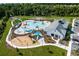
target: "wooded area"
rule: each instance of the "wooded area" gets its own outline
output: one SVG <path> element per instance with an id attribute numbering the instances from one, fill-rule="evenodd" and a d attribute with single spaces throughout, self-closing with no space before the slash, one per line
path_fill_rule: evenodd
<path id="1" fill-rule="evenodd" d="M 22 15 L 27 16 L 53 16 L 51 15 L 60 16 L 79 16 L 79 4 L 68 4 L 62 3 L 64 4 L 57 4 L 59 3 L 55 4 L 32 4 L 34 3 L 30 4 L 28 4 L 20 3 L 22 4 L 18 3 L 16 4 L 0 4 L 0 18 L 6 15 L 12 15 L 16 16 L 20 15 L 24 16 Z"/>

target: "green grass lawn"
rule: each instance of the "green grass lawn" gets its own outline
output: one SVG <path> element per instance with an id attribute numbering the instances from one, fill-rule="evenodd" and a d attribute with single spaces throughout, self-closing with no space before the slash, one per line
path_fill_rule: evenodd
<path id="1" fill-rule="evenodd" d="M 23 21 L 31 18 L 39 17 L 43 17 L 49 19 L 47 20 L 54 19 L 61 19 L 62 18 L 67 20 L 68 21 L 72 21 L 73 17 L 74 18 L 76 17 L 64 16 L 65 17 L 57 16 L 16 16 L 14 17 L 21 18 Z M 77 18 L 79 18 L 78 16 Z"/>
<path id="2" fill-rule="evenodd" d="M 13 24 L 15 25 L 21 22 L 20 20 L 17 20 L 13 21 Z"/>
<path id="3" fill-rule="evenodd" d="M 31 18 L 35 17 L 37 16 L 16 16 L 14 17 L 19 18 L 23 21 Z"/>
<path id="4" fill-rule="evenodd" d="M 31 48 L 27 49 L 19 50 L 20 53 L 21 51 L 23 55 L 27 55 L 30 56 L 28 55 L 33 56 L 66 56 L 67 52 L 67 51 L 61 48 L 54 46 L 48 45 L 50 46 L 43 46 L 35 48 L 29 49 Z"/>
<path id="5" fill-rule="evenodd" d="M 22 20 L 20 21 L 21 20 L 16 20 L 12 23 L 15 25 L 21 22 L 22 21 L 29 19 L 33 17 L 34 16 L 15 16 L 16 18 L 20 18 Z"/>
<path id="6" fill-rule="evenodd" d="M 19 18 L 23 21 L 26 20 L 37 17 L 43 17 L 48 19 L 49 20 L 55 20 L 63 18 L 64 19 L 70 22 L 71 22 L 74 17 L 70 17 L 66 16 L 65 17 L 55 16 L 16 16 L 14 17 Z M 17 24 L 21 22 L 22 21 L 16 20 L 12 23 Z"/>
<path id="7" fill-rule="evenodd" d="M 47 56 L 45 55 L 50 56 L 65 56 L 67 51 L 61 48 L 53 46 L 46 46 L 34 48 L 28 49 L 18 49 L 20 50 L 16 49 L 7 47 L 6 42 L 6 37 L 11 27 L 11 22 L 12 21 L 8 20 L 7 25 L 4 31 L 2 38 L 0 38 L 0 56 L 17 56 L 24 55 L 29 56 L 27 55 L 32 56 L 30 55 L 36 56 L 34 55 L 39 56 Z"/>

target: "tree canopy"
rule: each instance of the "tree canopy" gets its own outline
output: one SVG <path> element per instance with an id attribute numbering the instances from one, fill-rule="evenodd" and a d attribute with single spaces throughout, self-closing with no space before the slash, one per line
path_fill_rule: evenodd
<path id="1" fill-rule="evenodd" d="M 0 4 L 0 18 L 6 15 L 12 15 L 16 16 L 20 15 L 24 16 L 22 15 L 27 16 L 53 16 L 51 15 L 60 16 L 79 16 L 79 4 L 58 4 L 60 3 L 54 4 L 50 4 L 52 3 L 48 4 L 49 3 L 43 4 L 45 3 L 40 4 L 40 3 L 37 4 L 33 3 L 35 4 L 31 3 L 33 4 L 25 3 L 16 3 L 18 4 L 12 3 L 13 4 L 8 3 L 10 4 Z"/>

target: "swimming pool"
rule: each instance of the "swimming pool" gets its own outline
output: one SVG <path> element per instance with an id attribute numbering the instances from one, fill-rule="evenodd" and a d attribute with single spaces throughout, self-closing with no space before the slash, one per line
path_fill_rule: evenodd
<path id="1" fill-rule="evenodd" d="M 36 30 L 41 29 L 43 29 L 49 25 L 49 21 L 47 24 L 47 21 L 40 21 L 28 20 L 30 21 L 26 21 L 26 25 L 27 23 L 26 27 L 32 29 Z"/>
<path id="2" fill-rule="evenodd" d="M 26 33 L 32 33 L 33 32 L 33 30 L 38 30 L 39 29 L 40 30 L 40 29 L 43 29 L 46 28 L 51 23 L 46 21 L 34 21 L 34 20 L 28 20 L 21 23 L 24 23 L 26 25 L 21 25 L 19 28 L 14 31 L 15 34 L 26 34 Z M 40 34 L 40 32 L 37 32 L 34 34 L 39 35 Z M 25 23 L 26 23 L 26 24 Z"/>

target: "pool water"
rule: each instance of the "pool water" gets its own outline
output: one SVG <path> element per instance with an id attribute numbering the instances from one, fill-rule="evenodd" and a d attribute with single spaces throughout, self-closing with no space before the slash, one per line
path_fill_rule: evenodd
<path id="1" fill-rule="evenodd" d="M 45 26 L 45 23 L 37 21 L 33 22 L 30 22 L 26 23 L 30 26 L 38 27 L 36 26 L 40 27 Z"/>
<path id="2" fill-rule="evenodd" d="M 32 29 L 40 28 L 38 29 L 43 28 L 45 27 L 49 24 L 44 22 L 45 21 L 36 21 L 32 20 L 34 21 L 30 20 L 32 21 L 26 21 L 27 25 L 25 26 Z"/>
<path id="3" fill-rule="evenodd" d="M 33 33 L 38 36 L 42 36 L 41 32 L 37 31 Z"/>

